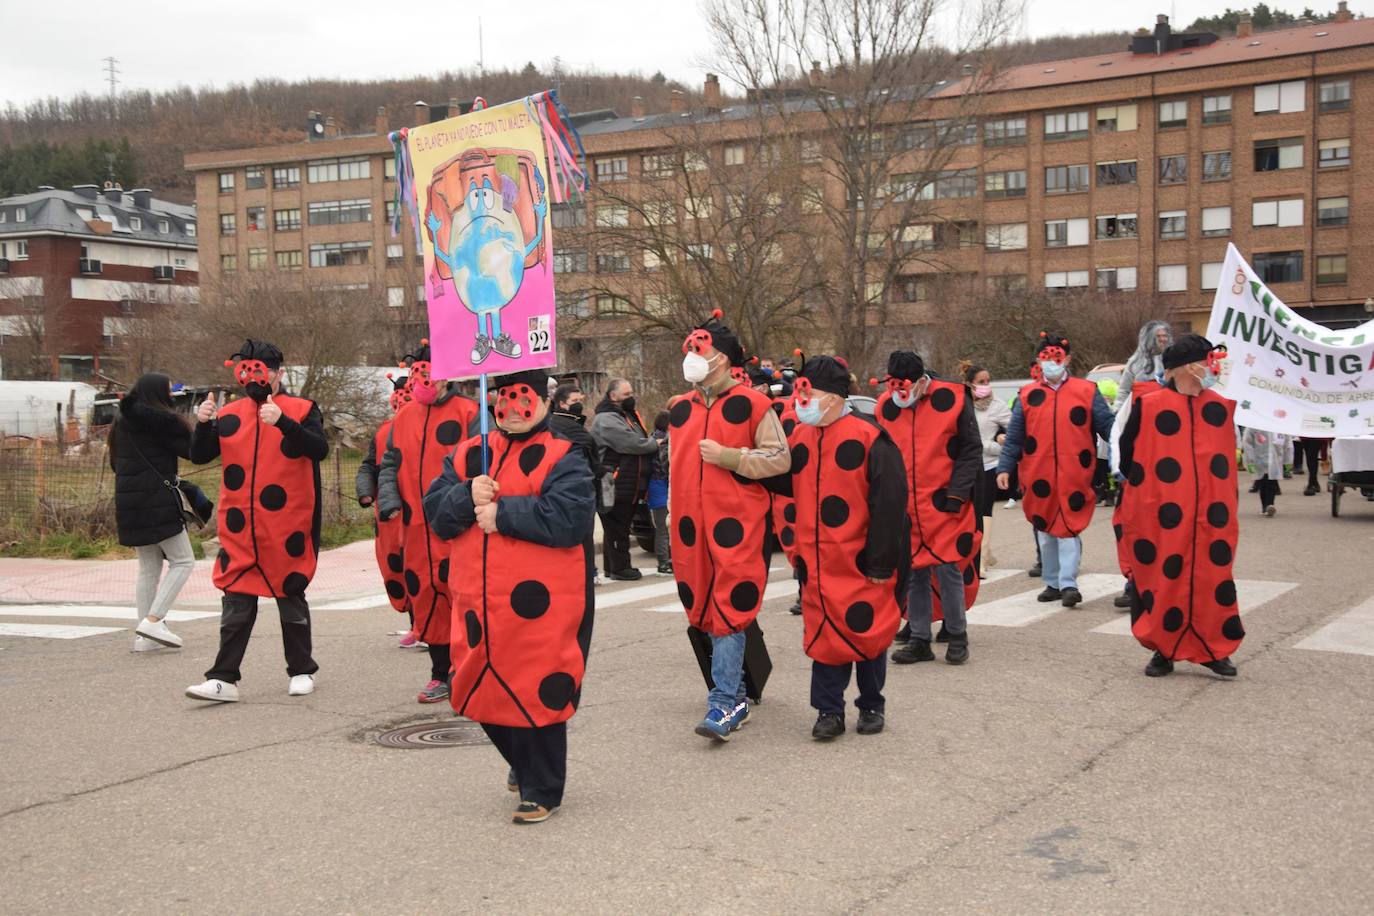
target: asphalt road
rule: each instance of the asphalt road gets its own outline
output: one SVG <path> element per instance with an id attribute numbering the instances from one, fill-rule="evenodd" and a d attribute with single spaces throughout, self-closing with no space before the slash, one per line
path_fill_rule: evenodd
<path id="1" fill-rule="evenodd" d="M 215 619 L 178 623 L 188 647 L 177 654 L 130 655 L 128 630 L 66 641 L 0 636 L 0 903 L 5 913 L 880 912 L 1104 913 L 1199 909 L 1227 912 L 1366 913 L 1374 909 L 1374 654 L 1374 564 L 1374 504 L 1347 495 L 1341 519 L 1330 519 L 1328 497 L 1305 498 L 1288 482 L 1275 520 L 1260 519 L 1254 496 L 1244 496 L 1237 571 L 1248 636 L 1236 658 L 1241 677 L 1228 683 L 1187 665 L 1165 680 L 1142 676 L 1148 656 L 1121 628 L 1108 596 L 1017 626 L 973 623 L 970 664 L 890 667 L 886 733 L 845 737 L 825 746 L 809 739 L 808 668 L 784 583 L 761 615 L 776 667 L 762 706 L 734 742 L 714 747 L 691 732 L 703 711 L 704 689 L 684 634 L 685 619 L 662 594 L 600 610 L 582 708 L 570 727 L 570 780 L 563 810 L 543 826 L 514 827 L 504 765 L 490 745 L 405 750 L 380 747 L 372 736 L 394 725 L 450 716 L 414 702 L 428 671 L 424 653 L 394 649 L 395 614 L 380 608 L 316 610 L 317 693 L 289 698 L 274 613 L 263 614 L 247 659 L 241 704 L 213 708 L 182 697 L 215 654 Z M 987 584 L 979 604 L 1003 623 L 1027 619 L 1037 583 L 1020 572 Z M 997 510 L 994 540 L 1003 567 L 1026 569 L 1032 542 L 1019 511 Z M 1085 573 L 1111 573 L 1115 562 L 1102 509 L 1085 539 Z M 624 600 L 620 586 L 598 591 L 602 599 Z"/>

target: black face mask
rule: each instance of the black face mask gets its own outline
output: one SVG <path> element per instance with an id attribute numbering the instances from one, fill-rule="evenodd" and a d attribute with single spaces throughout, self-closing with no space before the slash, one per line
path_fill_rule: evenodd
<path id="1" fill-rule="evenodd" d="M 563 409 L 565 413 L 578 417 L 582 417 L 584 414 L 584 405 L 581 401 L 567 406 Z"/>
<path id="2" fill-rule="evenodd" d="M 620 401 L 620 408 L 626 415 L 634 413 L 636 402 L 634 397 L 630 397 Z"/>
<path id="3" fill-rule="evenodd" d="M 264 403 L 271 393 L 271 389 L 270 385 L 257 382 L 249 382 L 244 386 L 247 396 L 258 403 Z"/>

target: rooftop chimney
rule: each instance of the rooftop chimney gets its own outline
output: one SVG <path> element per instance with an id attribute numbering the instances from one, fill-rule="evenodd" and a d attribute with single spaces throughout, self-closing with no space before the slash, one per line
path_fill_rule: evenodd
<path id="1" fill-rule="evenodd" d="M 1168 49 L 1169 39 L 1171 32 L 1168 15 L 1160 14 L 1157 17 L 1157 22 L 1153 34 L 1154 37 L 1159 44 L 1159 51 L 1162 52 Z"/>
<path id="2" fill-rule="evenodd" d="M 705 78 L 704 93 L 704 103 L 707 110 L 713 112 L 719 112 L 722 105 L 720 83 L 717 75 L 713 73 L 708 73 Z"/>
<path id="3" fill-rule="evenodd" d="M 1236 36 L 1239 38 L 1247 38 L 1253 36 L 1253 24 L 1251 14 L 1249 10 L 1242 10 L 1238 22 Z"/>
<path id="4" fill-rule="evenodd" d="M 147 210 L 151 209 L 152 199 L 150 190 L 145 188 L 135 188 L 130 191 L 134 207 L 138 209 Z"/>
<path id="5" fill-rule="evenodd" d="M 99 196 L 99 186 L 92 184 L 82 184 L 71 187 L 73 192 L 82 197 L 91 200 L 96 200 Z"/>
<path id="6" fill-rule="evenodd" d="M 386 136 L 389 132 L 389 123 L 385 106 L 377 106 L 374 128 L 377 135 Z"/>
<path id="7" fill-rule="evenodd" d="M 1352 21 L 1353 17 L 1349 9 L 1347 0 L 1340 0 L 1337 6 L 1336 16 L 1334 21 L 1339 22 L 1347 22 Z"/>
<path id="8" fill-rule="evenodd" d="M 682 113 L 686 112 L 688 107 L 685 94 L 680 90 L 675 89 L 670 92 L 669 109 L 671 113 Z"/>
<path id="9" fill-rule="evenodd" d="M 422 100 L 413 103 L 413 113 L 412 126 L 420 126 L 429 122 L 429 107 L 427 103 Z"/>
<path id="10" fill-rule="evenodd" d="M 821 68 L 819 60 L 813 60 L 811 68 L 809 72 L 809 81 L 811 86 L 818 87 L 822 84 L 823 78 L 823 72 Z"/>
<path id="11" fill-rule="evenodd" d="M 324 136 L 329 139 L 334 139 L 338 137 L 340 133 L 339 127 L 336 122 L 333 116 L 327 116 L 324 121 Z"/>
<path id="12" fill-rule="evenodd" d="M 106 182 L 103 191 L 105 199 L 111 203 L 122 204 L 123 200 L 123 191 L 121 186 L 116 183 Z"/>
<path id="13" fill-rule="evenodd" d="M 647 112 L 644 99 L 640 96 L 634 96 L 631 103 L 631 118 L 642 118 L 646 116 Z"/>

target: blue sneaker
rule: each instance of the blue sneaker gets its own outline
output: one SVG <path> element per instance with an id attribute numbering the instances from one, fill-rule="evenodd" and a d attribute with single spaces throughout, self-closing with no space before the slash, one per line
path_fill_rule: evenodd
<path id="1" fill-rule="evenodd" d="M 695 728 L 695 733 L 703 737 L 712 738 L 724 742 L 729 740 L 734 729 L 732 712 L 723 709 L 711 708 L 703 719 Z"/>
<path id="2" fill-rule="evenodd" d="M 731 724 L 731 731 L 737 731 L 745 725 L 749 719 L 752 707 L 748 700 L 742 700 L 735 708 L 732 713 Z"/>

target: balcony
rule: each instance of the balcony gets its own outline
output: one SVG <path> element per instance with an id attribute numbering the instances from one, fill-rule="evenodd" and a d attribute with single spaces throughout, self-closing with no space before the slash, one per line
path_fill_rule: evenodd
<path id="1" fill-rule="evenodd" d="M 79 260 L 79 270 L 82 275 L 87 276 L 99 276 L 102 272 L 102 261 L 95 259 L 83 258 Z"/>
<path id="2" fill-rule="evenodd" d="M 175 267 L 168 265 L 160 265 L 153 268 L 155 280 L 161 282 L 173 282 L 175 275 Z"/>

